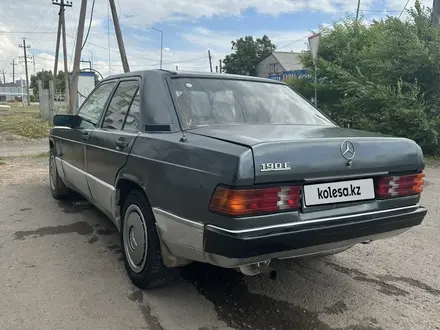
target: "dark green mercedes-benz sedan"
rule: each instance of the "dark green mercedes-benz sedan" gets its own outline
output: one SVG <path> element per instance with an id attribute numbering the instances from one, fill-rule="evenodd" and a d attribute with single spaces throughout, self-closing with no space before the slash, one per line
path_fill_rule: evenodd
<path id="1" fill-rule="evenodd" d="M 411 140 L 349 129 L 341 128 L 282 82 L 245 76 L 158 70 L 149 70 L 108 77 L 101 82 L 88 97 L 75 115 L 56 115 L 50 135 L 50 184 L 52 195 L 57 199 L 66 198 L 73 190 L 81 194 L 110 218 L 119 229 L 126 268 L 133 283 L 141 288 L 149 288 L 166 283 L 173 275 L 177 267 L 196 261 L 239 270 L 246 275 L 266 274 L 274 278 L 277 274 L 269 265 L 271 260 L 336 253 L 357 244 L 395 236 L 421 223 L 427 212 L 419 203 L 423 182 L 424 158 L 420 147 Z"/>

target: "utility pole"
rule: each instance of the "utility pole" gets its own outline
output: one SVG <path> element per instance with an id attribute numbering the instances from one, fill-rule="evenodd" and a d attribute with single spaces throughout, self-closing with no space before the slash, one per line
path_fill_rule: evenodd
<path id="1" fill-rule="evenodd" d="M 33 74 L 35 75 L 36 72 L 35 67 L 35 56 L 33 52 L 32 54 L 33 68 Z"/>
<path id="2" fill-rule="evenodd" d="M 11 64 L 12 66 L 12 70 L 13 84 L 15 84 L 15 67 L 17 64 L 15 63 L 15 59 L 13 59 Z"/>
<path id="3" fill-rule="evenodd" d="M 60 7 L 59 13 L 59 17 L 57 37 L 56 51 L 55 58 L 54 71 L 53 76 L 55 81 L 58 74 L 58 62 L 60 42 L 60 34 L 62 35 L 63 43 L 63 56 L 64 68 L 65 90 L 65 101 L 68 107 L 68 113 L 72 113 L 70 105 L 70 101 L 69 92 L 70 92 L 67 53 L 67 46 L 65 22 L 65 7 L 72 7 L 72 2 L 67 0 L 52 0 L 52 4 Z"/>
<path id="4" fill-rule="evenodd" d="M 81 50 L 83 46 L 83 40 L 85 21 L 87 6 L 87 0 L 82 0 L 81 5 L 78 26 L 77 31 L 77 35 L 75 51 L 73 67 L 71 79 L 70 94 L 70 105 L 69 110 L 71 114 L 75 109 L 76 111 L 78 92 L 78 83 L 80 68 Z"/>
<path id="5" fill-rule="evenodd" d="M 440 0 L 433 0 L 432 13 L 431 21 L 433 25 L 437 25 L 439 20 L 440 12 Z"/>
<path id="6" fill-rule="evenodd" d="M 222 70 L 222 61 L 220 58 L 219 63 L 219 71 L 221 74 Z"/>
<path id="7" fill-rule="evenodd" d="M 57 36 L 56 45 L 55 55 L 54 68 L 53 74 L 55 78 L 56 77 L 58 73 L 58 62 L 59 52 L 61 33 L 62 24 L 61 15 L 61 7 L 58 14 L 59 17 L 58 22 Z"/>
<path id="8" fill-rule="evenodd" d="M 27 55 L 27 48 L 31 48 L 31 45 L 26 45 L 26 40 L 23 36 L 23 42 L 22 46 L 20 43 L 19 47 L 24 49 L 24 54 L 25 71 L 26 77 L 26 84 L 27 100 L 27 104 L 30 105 L 30 98 L 29 85 L 28 68 L 27 64 L 28 60 Z"/>
<path id="9" fill-rule="evenodd" d="M 358 20 L 360 8 L 360 4 L 361 0 L 358 0 L 357 7 L 356 16 L 356 20 L 355 18 L 356 25 L 358 24 Z"/>
<path id="10" fill-rule="evenodd" d="M 6 74 L 5 70 L 1 70 L 3 71 L 0 71 L 0 74 L 4 75 L 3 76 L 3 83 L 6 84 L 6 80 L 5 76 Z"/>
<path id="11" fill-rule="evenodd" d="M 126 53 L 120 26 L 117 12 L 115 2 L 114 0 L 109 0 L 115 31 L 117 40 L 120 54 L 123 67 L 125 73 L 130 72 L 129 66 Z"/>
<path id="12" fill-rule="evenodd" d="M 148 28 L 152 29 L 160 33 L 161 35 L 160 48 L 160 69 L 162 69 L 163 63 L 163 31 L 154 27 L 150 25 L 149 24 Z"/>
<path id="13" fill-rule="evenodd" d="M 210 71 L 213 72 L 212 65 L 212 59 L 211 55 L 210 50 L 208 50 L 208 54 L 210 67 Z"/>

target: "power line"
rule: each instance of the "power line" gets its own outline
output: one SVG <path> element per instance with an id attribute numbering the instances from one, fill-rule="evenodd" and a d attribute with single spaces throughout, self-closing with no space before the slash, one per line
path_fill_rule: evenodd
<path id="1" fill-rule="evenodd" d="M 287 47 L 295 43 L 299 42 L 308 38 L 310 36 L 308 35 L 293 41 L 281 47 L 277 47 L 276 51 Z M 335 24 L 340 22 L 346 19 L 350 16 L 357 12 L 356 11 L 346 15 L 340 19 L 336 21 L 332 22 L 332 24 Z"/>
<path id="2" fill-rule="evenodd" d="M 107 27 L 108 45 L 108 58 L 109 74 L 111 74 L 111 55 L 110 48 L 111 50 L 110 31 L 110 18 L 109 7 L 109 3 L 107 0 Z"/>
<path id="3" fill-rule="evenodd" d="M 34 24 L 28 33 L 30 33 L 34 31 L 35 31 L 35 30 L 41 22 L 44 17 L 47 13 L 50 7 L 50 2 L 46 7 L 42 14 L 40 16 L 37 20 L 36 24 L 35 22 Z"/>
<path id="4" fill-rule="evenodd" d="M 47 32 L 43 32 L 38 38 L 32 41 L 34 44 L 42 38 L 46 33 Z M 48 29 L 48 30 L 52 28 L 55 23 L 57 22 L 58 18 L 57 16 L 55 19 Z"/>
<path id="5" fill-rule="evenodd" d="M 400 13 L 398 17 L 400 19 L 401 16 L 405 10 L 409 2 L 409 0 L 407 0 L 406 4 L 405 5 Z"/>
<path id="6" fill-rule="evenodd" d="M 90 19 L 87 33 L 83 44 L 81 48 L 82 51 L 84 47 L 87 42 L 91 28 L 93 17 L 95 4 L 95 0 L 93 0 L 91 11 Z"/>
<path id="7" fill-rule="evenodd" d="M 22 31 L 0 31 L 0 35 L 3 34 L 35 34 L 43 33 L 46 34 L 55 34 L 58 32 L 50 32 L 36 31 L 32 32 Z"/>
<path id="8" fill-rule="evenodd" d="M 73 54 L 75 49 L 76 41 L 76 35 L 74 27 L 72 22 L 76 22 L 75 16 L 73 11 L 74 10 L 70 11 L 72 17 L 72 21 L 70 23 L 70 27 L 73 35 L 73 40 L 71 54 L 69 55 L 70 59 L 69 65 L 70 67 L 72 66 L 73 58 Z"/>

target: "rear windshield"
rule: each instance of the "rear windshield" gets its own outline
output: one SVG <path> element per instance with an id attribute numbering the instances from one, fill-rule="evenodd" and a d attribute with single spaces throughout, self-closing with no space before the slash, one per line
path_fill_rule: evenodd
<path id="1" fill-rule="evenodd" d="M 199 78 L 172 78 L 171 87 L 177 98 L 183 121 L 182 125 L 186 128 L 192 128 L 200 126 L 223 124 L 286 124 L 335 126 L 332 122 L 300 96 L 286 85 L 271 83 L 225 79 Z"/>

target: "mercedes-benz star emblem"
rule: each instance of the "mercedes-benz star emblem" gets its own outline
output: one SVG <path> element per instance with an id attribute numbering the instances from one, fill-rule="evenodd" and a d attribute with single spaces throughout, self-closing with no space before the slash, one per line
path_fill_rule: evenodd
<path id="1" fill-rule="evenodd" d="M 341 147 L 341 153 L 343 157 L 347 160 L 351 160 L 354 158 L 355 154 L 355 149 L 353 144 L 349 141 L 346 140 L 342 142 Z"/>

